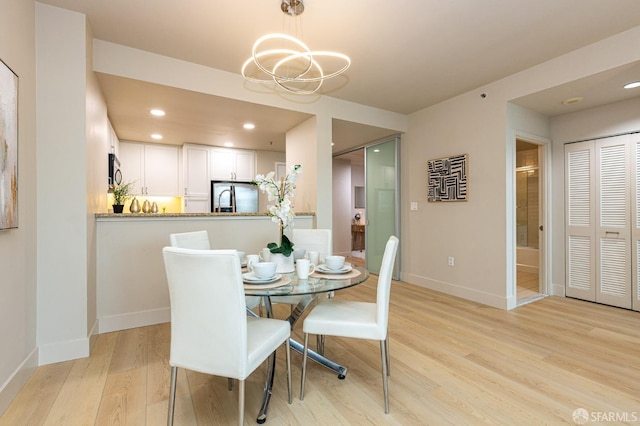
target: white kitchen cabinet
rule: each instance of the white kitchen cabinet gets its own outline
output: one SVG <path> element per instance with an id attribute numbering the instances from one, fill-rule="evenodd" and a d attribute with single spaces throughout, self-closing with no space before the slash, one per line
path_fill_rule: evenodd
<path id="1" fill-rule="evenodd" d="M 138 195 L 163 196 L 179 196 L 179 150 L 178 146 L 167 145 L 120 142 L 120 156 L 121 168 L 124 182 L 134 182 L 134 193 Z"/>
<path id="2" fill-rule="evenodd" d="M 183 164 L 184 196 L 195 197 L 208 197 L 210 190 L 209 165 L 209 153 L 211 148 L 203 145 L 185 144 L 183 147 Z"/>
<path id="3" fill-rule="evenodd" d="M 222 148 L 212 148 L 210 152 L 211 158 L 211 165 L 210 172 L 211 180 L 221 180 L 250 181 L 254 180 L 256 168 L 256 158 L 255 151 L 226 149 Z"/>
<path id="4" fill-rule="evenodd" d="M 208 197 L 193 197 L 187 196 L 183 198 L 184 208 L 184 213 L 206 213 L 210 212 L 210 201 Z"/>

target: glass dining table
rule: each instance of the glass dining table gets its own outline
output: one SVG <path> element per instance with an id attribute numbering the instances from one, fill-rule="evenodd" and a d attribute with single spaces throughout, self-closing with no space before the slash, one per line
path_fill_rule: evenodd
<path id="1" fill-rule="evenodd" d="M 248 285 L 245 281 L 245 296 L 262 296 L 267 317 L 273 318 L 272 297 L 279 296 L 297 296 L 298 303 L 294 306 L 286 320 L 290 323 L 292 329 L 299 318 L 309 307 L 320 294 L 341 290 L 355 286 L 369 279 L 369 273 L 365 268 L 355 267 L 347 273 L 338 275 L 330 274 L 314 273 L 305 280 L 299 280 L 295 273 L 283 274 L 281 279 L 284 285 Z M 269 357 L 262 405 L 256 422 L 260 424 L 265 423 L 273 385 L 275 370 L 276 356 L 275 352 Z M 328 368 L 337 373 L 340 379 L 345 379 L 347 368 L 327 358 L 324 354 L 308 349 L 308 358 Z M 303 345 L 291 336 L 290 341 L 290 348 L 299 353 L 303 353 Z M 248 313 L 257 316 L 252 310 Z"/>

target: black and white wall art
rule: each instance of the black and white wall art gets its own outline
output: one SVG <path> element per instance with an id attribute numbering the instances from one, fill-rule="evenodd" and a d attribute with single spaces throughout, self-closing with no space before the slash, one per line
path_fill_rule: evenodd
<path id="1" fill-rule="evenodd" d="M 438 159 L 429 160 L 427 165 L 428 173 L 428 202 L 434 202 L 459 201 L 467 201 L 468 197 L 468 154 L 461 154 Z"/>

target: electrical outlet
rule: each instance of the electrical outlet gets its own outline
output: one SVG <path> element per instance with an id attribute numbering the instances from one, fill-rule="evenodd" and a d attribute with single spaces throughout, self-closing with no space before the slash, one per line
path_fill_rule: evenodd
<path id="1" fill-rule="evenodd" d="M 418 209 L 418 203 L 416 202 L 411 202 L 410 205 L 410 209 L 414 211 L 417 211 Z"/>
<path id="2" fill-rule="evenodd" d="M 448 256 L 448 266 L 453 267 L 454 265 L 454 257 L 450 256 L 449 258 Z"/>

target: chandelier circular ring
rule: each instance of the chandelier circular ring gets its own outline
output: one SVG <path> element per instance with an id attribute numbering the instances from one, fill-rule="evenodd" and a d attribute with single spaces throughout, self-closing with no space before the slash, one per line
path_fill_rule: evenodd
<path id="1" fill-rule="evenodd" d="M 261 37 L 255 42 L 252 51 L 252 56 L 243 65 L 241 71 L 244 78 L 253 82 L 263 83 L 272 81 L 282 88 L 292 93 L 303 94 L 313 94 L 321 87 L 324 80 L 337 76 L 349 68 L 351 62 L 348 56 L 338 53 L 326 51 L 311 51 L 306 44 L 294 37 L 279 33 L 272 33 Z M 322 56 L 335 58 L 344 61 L 344 66 L 338 70 L 325 75 L 322 68 L 315 58 Z M 274 39 L 292 43 L 298 46 L 302 51 L 282 48 L 259 51 L 260 46 L 267 41 Z M 295 75 L 280 74 L 279 70 L 285 68 L 285 65 L 298 59 L 308 59 L 308 63 L 304 66 L 302 71 Z M 265 79 L 248 76 L 246 70 L 252 61 L 258 68 L 271 78 Z M 297 89 L 285 86 L 289 83 L 319 83 L 313 90 Z M 270 69 L 264 65 L 264 59 L 285 55 Z M 313 69 L 317 69 L 317 77 L 305 77 Z"/>

